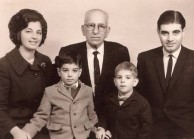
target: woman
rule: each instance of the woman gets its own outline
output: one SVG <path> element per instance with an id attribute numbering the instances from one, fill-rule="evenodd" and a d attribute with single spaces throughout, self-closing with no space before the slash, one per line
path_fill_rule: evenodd
<path id="1" fill-rule="evenodd" d="M 10 40 L 14 43 L 16 47 L 2 58 L 0 60 L 0 139 L 9 139 L 13 138 L 15 139 L 19 139 L 21 134 L 24 133 L 18 128 L 21 128 L 32 118 L 33 114 L 37 109 L 43 94 L 45 87 L 50 85 L 50 81 L 51 69 L 52 64 L 50 58 L 36 51 L 37 48 L 41 46 L 44 42 L 46 38 L 47 32 L 47 24 L 43 16 L 38 12 L 34 10 L 28 9 L 22 9 L 12 17 L 8 25 L 10 34 Z M 34 138 L 39 138 L 43 139 L 47 133 L 43 132 L 38 135 Z"/>

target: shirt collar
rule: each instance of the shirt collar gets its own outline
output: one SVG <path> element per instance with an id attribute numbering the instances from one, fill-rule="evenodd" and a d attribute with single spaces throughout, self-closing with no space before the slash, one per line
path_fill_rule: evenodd
<path id="1" fill-rule="evenodd" d="M 132 95 L 134 93 L 132 92 L 131 94 L 131 92 L 124 95 L 120 95 L 122 94 L 119 92 L 118 93 L 118 98 L 126 98 L 126 99 Z"/>
<path id="2" fill-rule="evenodd" d="M 172 52 L 173 57 L 178 58 L 179 54 L 181 50 L 182 46 L 180 46 L 178 50 L 176 50 L 173 54 Z M 167 56 L 171 53 L 166 52 L 164 48 L 163 49 L 163 56 L 165 57 L 169 57 Z"/>
<path id="3" fill-rule="evenodd" d="M 61 84 L 66 87 L 69 88 L 77 88 L 79 86 L 79 82 L 78 81 L 74 84 L 70 86 L 65 84 L 62 80 L 61 83 Z"/>
<path id="4" fill-rule="evenodd" d="M 89 54 L 93 54 L 94 51 L 98 51 L 99 53 L 99 54 L 103 55 L 104 51 L 104 43 L 101 44 L 101 46 L 99 46 L 97 50 L 93 48 L 86 42 L 87 51 Z"/>

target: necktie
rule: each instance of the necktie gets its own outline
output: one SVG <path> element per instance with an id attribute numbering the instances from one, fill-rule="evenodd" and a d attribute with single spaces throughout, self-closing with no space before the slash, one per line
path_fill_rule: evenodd
<path id="1" fill-rule="evenodd" d="M 97 85 L 99 81 L 100 76 L 100 72 L 99 61 L 97 57 L 97 54 L 100 52 L 96 51 L 95 51 L 93 52 L 94 56 L 94 79 L 95 85 Z"/>
<path id="2" fill-rule="evenodd" d="M 172 70 L 172 66 L 173 62 L 172 59 L 173 55 L 170 54 L 169 57 L 168 65 L 167 69 L 166 78 L 166 89 L 168 90 L 169 85 L 170 83 Z"/>

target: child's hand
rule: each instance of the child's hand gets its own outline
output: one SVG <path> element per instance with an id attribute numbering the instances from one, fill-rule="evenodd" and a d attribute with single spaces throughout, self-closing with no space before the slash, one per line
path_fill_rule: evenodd
<path id="1" fill-rule="evenodd" d="M 108 129 L 105 133 L 106 134 L 105 137 L 106 139 L 110 139 L 112 136 L 112 135 Z"/>
<path id="2" fill-rule="evenodd" d="M 104 128 L 100 127 L 98 127 L 95 133 L 96 135 L 96 139 L 105 139 L 106 133 Z"/>
<path id="3" fill-rule="evenodd" d="M 14 139 L 31 139 L 30 135 L 22 130 L 16 126 L 12 128 L 10 132 L 12 135 Z"/>

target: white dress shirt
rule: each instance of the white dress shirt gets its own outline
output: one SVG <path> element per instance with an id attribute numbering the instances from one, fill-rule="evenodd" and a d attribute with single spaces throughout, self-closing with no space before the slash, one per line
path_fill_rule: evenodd
<path id="1" fill-rule="evenodd" d="M 104 42 L 100 47 L 99 46 L 97 50 L 93 48 L 87 43 L 86 42 L 87 50 L 87 55 L 88 65 L 90 77 L 93 91 L 93 93 L 95 89 L 94 74 L 94 56 L 93 52 L 96 51 L 100 52 L 99 53 L 97 56 L 97 57 L 99 61 L 100 71 L 100 75 L 102 71 L 103 60 L 104 54 Z"/>
<path id="2" fill-rule="evenodd" d="M 164 50 L 164 47 L 163 50 L 163 60 L 164 66 L 165 78 L 167 73 L 168 62 L 170 57 L 169 56 L 170 53 L 169 53 Z M 181 46 L 182 47 L 181 45 L 178 50 L 173 53 L 171 53 L 173 62 L 172 69 L 172 71 L 171 76 L 174 70 L 174 68 L 176 63 L 181 50 Z"/>

